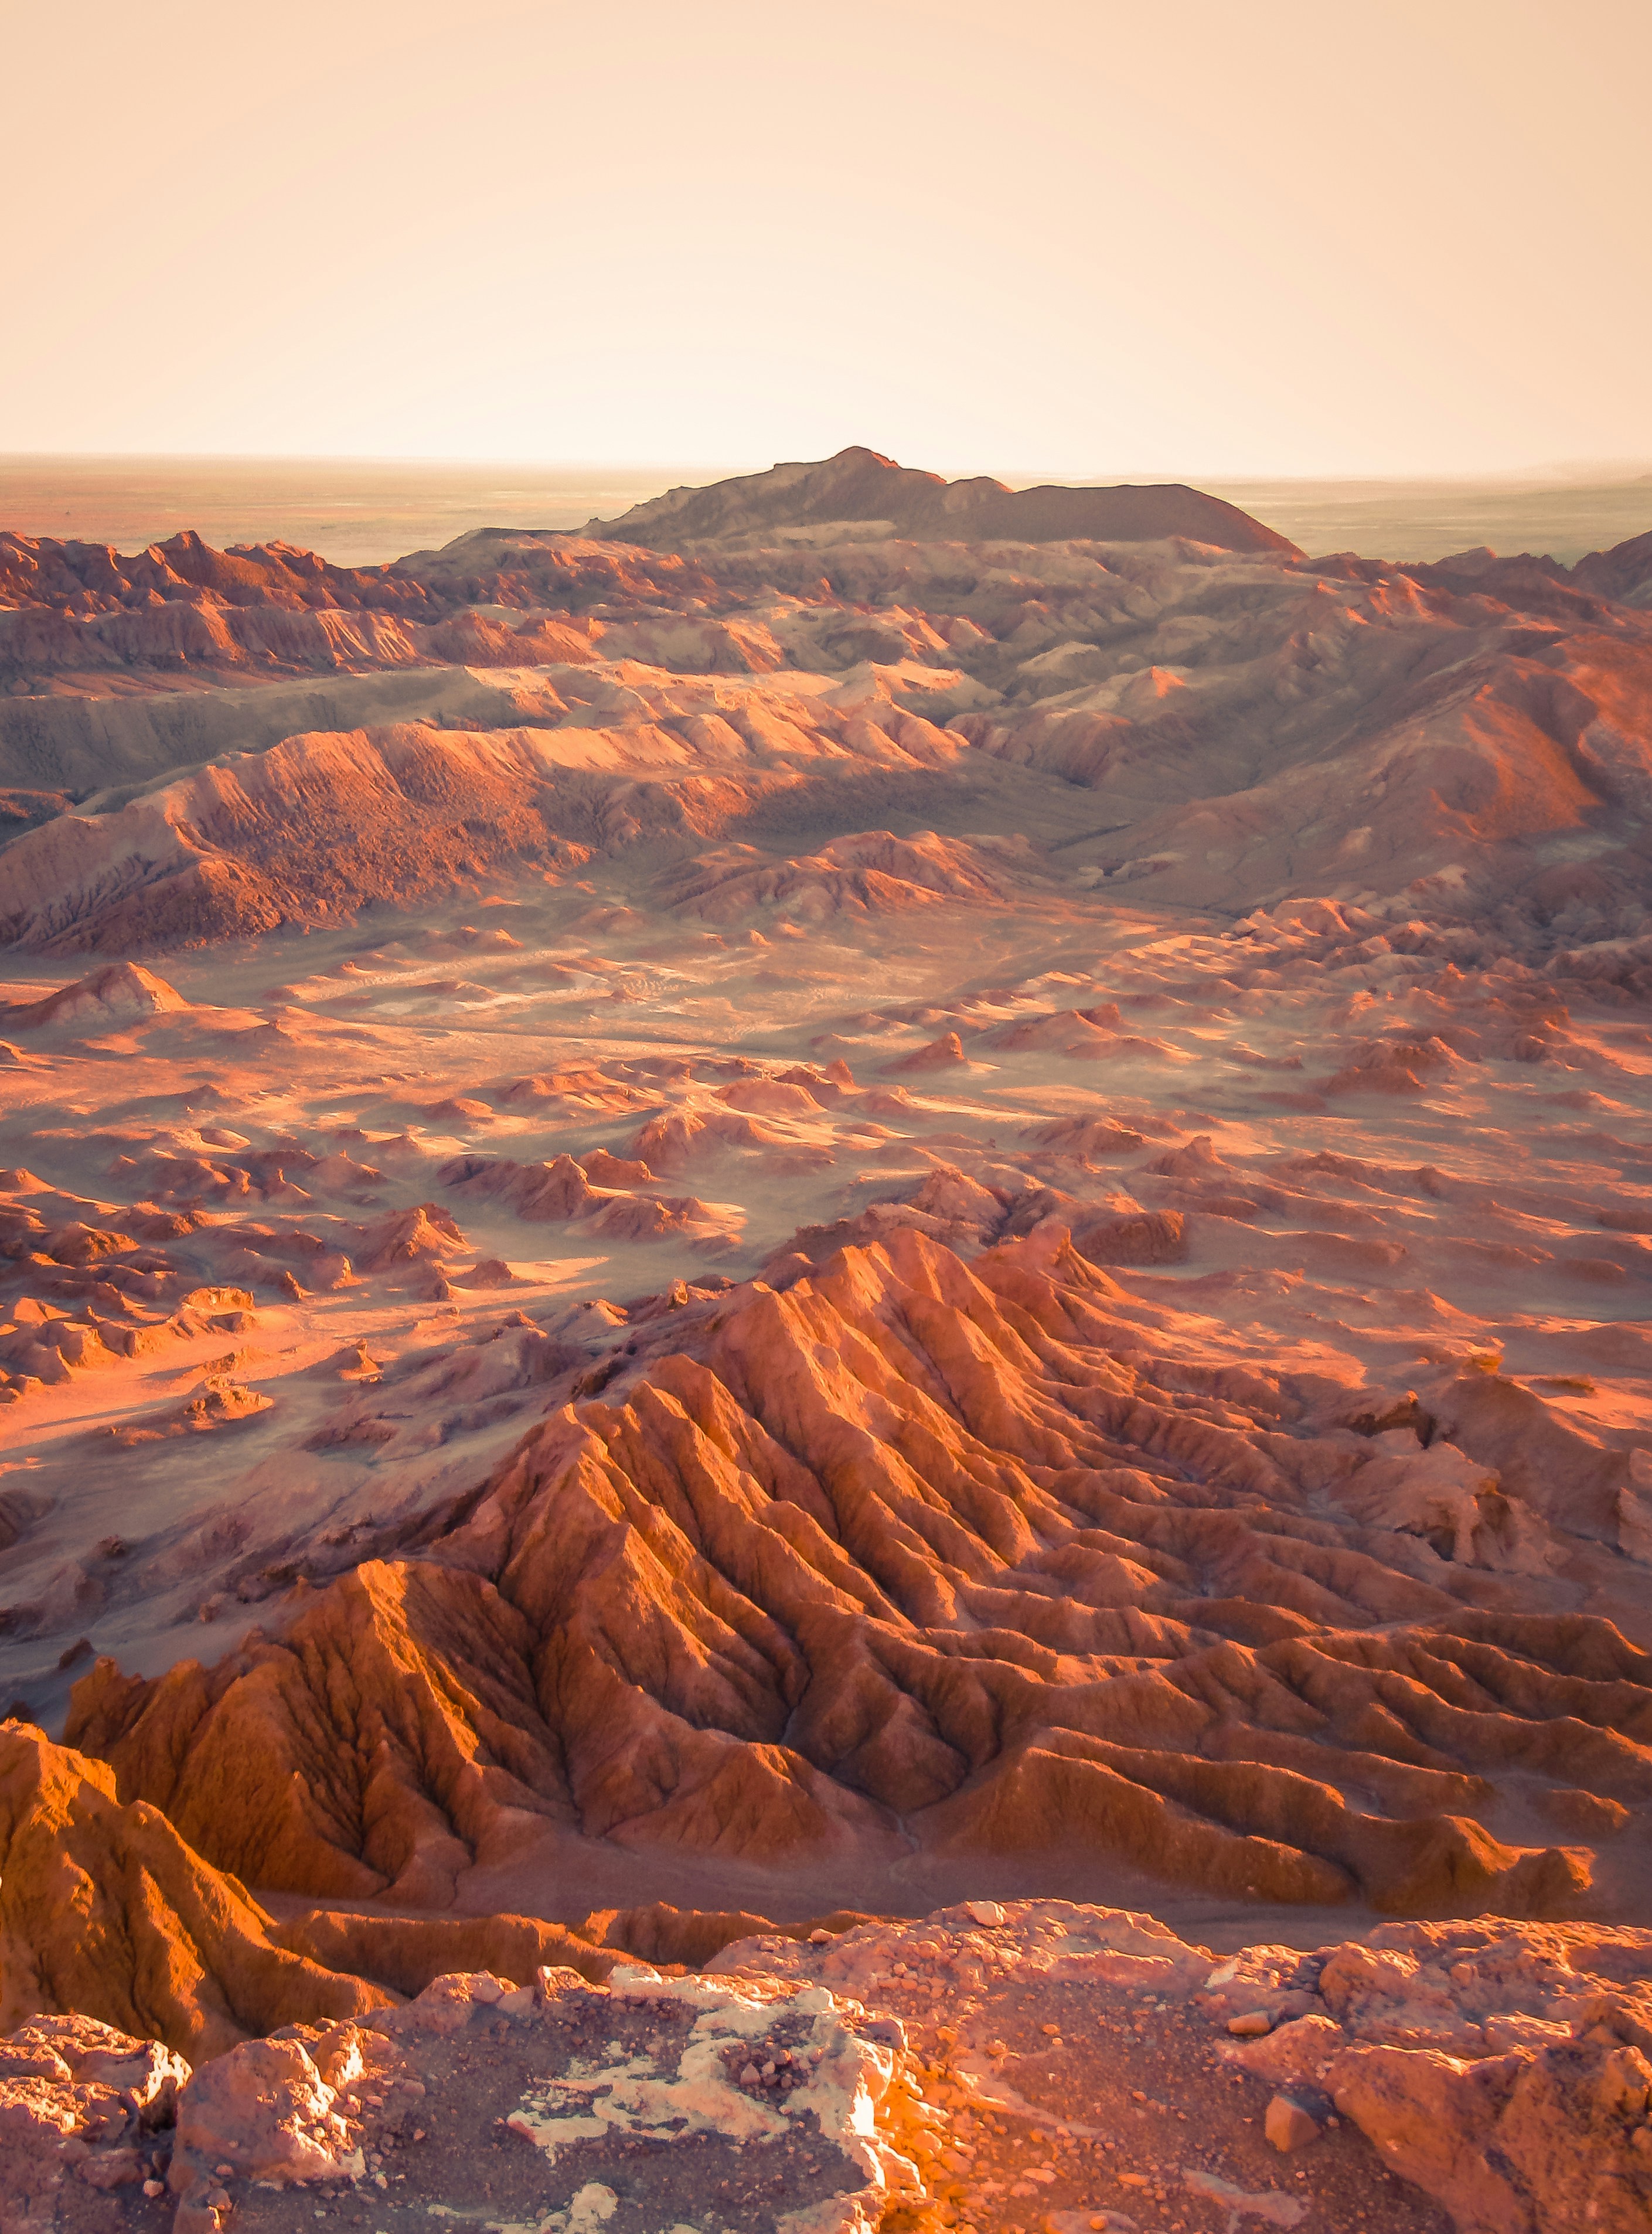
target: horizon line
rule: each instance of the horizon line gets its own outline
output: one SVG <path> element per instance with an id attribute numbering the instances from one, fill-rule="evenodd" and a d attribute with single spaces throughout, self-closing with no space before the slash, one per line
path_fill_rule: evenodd
<path id="1" fill-rule="evenodd" d="M 614 460 L 316 451 L 36 450 L 0 450 L 0 471 L 21 467 L 195 467 L 418 469 L 463 473 L 508 471 L 592 478 L 611 475 L 635 478 L 702 474 L 713 480 L 763 474 L 780 465 L 819 463 L 825 460 L 774 460 L 767 467 L 699 460 Z M 949 480 L 988 477 L 1025 487 L 1043 481 L 1081 488 L 1178 484 L 1198 487 L 1342 488 L 1589 487 L 1652 479 L 1652 454 L 1641 457 L 1551 461 L 1476 470 L 1265 472 L 1257 470 L 1194 472 L 1166 467 L 1078 474 L 1056 467 L 956 469 L 925 467 Z"/>

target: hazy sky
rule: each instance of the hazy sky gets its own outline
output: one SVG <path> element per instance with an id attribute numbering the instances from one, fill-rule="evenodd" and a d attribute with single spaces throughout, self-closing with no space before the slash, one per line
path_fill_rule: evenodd
<path id="1" fill-rule="evenodd" d="M 1651 8 L 1645 0 L 291 0 L 255 8 L 240 0 L 0 0 L 6 251 L 0 323 L 0 450 L 246 453 L 738 464 L 818 456 L 855 441 L 939 468 L 1202 475 L 1484 472 L 1557 460 L 1652 458 Z"/>

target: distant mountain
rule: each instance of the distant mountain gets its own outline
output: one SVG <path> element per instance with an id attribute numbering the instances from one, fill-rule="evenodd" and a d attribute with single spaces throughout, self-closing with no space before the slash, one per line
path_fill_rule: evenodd
<path id="1" fill-rule="evenodd" d="M 1572 582 L 1587 591 L 1613 600 L 1645 607 L 1652 599 L 1652 531 L 1623 542 L 1608 551 L 1588 553 L 1571 571 Z"/>
<path id="2" fill-rule="evenodd" d="M 678 488 L 607 522 L 591 520 L 587 533 L 665 550 L 689 543 L 806 531 L 848 523 L 884 525 L 891 535 L 916 539 L 976 542 L 983 540 L 1141 542 L 1177 537 L 1235 551 L 1296 554 L 1295 545 L 1229 503 L 1179 484 L 1106 488 L 1047 486 L 1017 491 L 986 476 L 949 483 L 940 475 L 906 467 L 859 445 L 818 463 L 779 464 L 765 473 L 734 478 L 701 488 Z"/>
<path id="3" fill-rule="evenodd" d="M 188 529 L 126 558 L 107 545 L 17 533 L 0 528 L 0 609 L 37 609 L 65 613 L 76 619 L 124 610 L 149 610 L 166 603 L 191 603 L 224 608 L 395 611 L 421 620 L 440 618 L 446 607 L 434 603 L 418 584 L 390 566 L 338 567 L 311 552 L 280 541 L 219 552 Z"/>

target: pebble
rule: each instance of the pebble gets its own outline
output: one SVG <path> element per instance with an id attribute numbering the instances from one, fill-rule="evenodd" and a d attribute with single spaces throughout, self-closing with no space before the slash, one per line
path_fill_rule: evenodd
<path id="1" fill-rule="evenodd" d="M 1298 2103 L 1284 2094 L 1276 2094 L 1269 2104 L 1264 2121 L 1264 2133 L 1268 2141 L 1281 2153 L 1289 2153 L 1320 2138 L 1320 2128 L 1316 2120 Z"/>
<path id="2" fill-rule="evenodd" d="M 1270 2015 L 1265 2010 L 1252 2010 L 1235 2016 L 1228 2021 L 1226 2028 L 1230 2035 L 1242 2038 L 1254 2038 L 1269 2035 L 1273 2028 Z"/>

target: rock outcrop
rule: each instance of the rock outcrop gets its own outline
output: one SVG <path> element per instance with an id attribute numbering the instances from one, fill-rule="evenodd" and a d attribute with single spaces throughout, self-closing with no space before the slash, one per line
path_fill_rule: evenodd
<path id="1" fill-rule="evenodd" d="M 1049 1902 L 964 1904 L 911 1924 L 869 1925 L 817 1946 L 759 1938 L 726 1949 L 715 1971 L 818 1982 L 898 2014 L 916 2048 L 948 2062 L 960 2084 L 943 2094 L 962 2126 L 963 2158 L 932 2133 L 919 2160 L 961 2216 L 983 2190 L 983 2113 L 1007 2103 L 1085 2139 L 1036 2163 L 1029 2149 L 1012 2174 L 1008 2195 L 1061 2205 L 1048 2221 L 1061 2233 L 1152 2199 L 1163 2216 L 1203 2200 L 1283 2226 L 1305 2224 L 1312 2205 L 1333 2224 L 1423 2225 L 1430 2198 L 1459 2234 L 1629 2234 L 1652 2218 L 1652 1933 L 1591 1925 L 1393 1925 L 1311 1954 L 1256 1946 L 1220 1962 L 1148 1917 Z M 1273 2170 L 1282 2155 L 1305 2169 L 1283 2190 Z"/>
<path id="2" fill-rule="evenodd" d="M 74 2015 L 35 2021 L 0 2043 L 0 2215 L 86 2234 L 139 2224 L 183 2234 L 287 2234 L 337 2210 L 445 2216 L 479 2193 L 509 2220 L 585 2234 L 716 2224 L 782 2234 L 939 2234 L 944 2227 L 1043 2223 L 1056 2234 L 1179 2215 L 1183 2224 L 1361 2224 L 1374 2234 L 1636 2234 L 1652 2211 L 1650 1936 L 1585 1926 L 1394 1927 L 1309 1953 L 1261 1945 L 1220 1961 L 1145 1916 L 1060 1902 L 969 1901 L 917 1919 L 737 1941 L 698 1976 L 624 1964 L 596 1983 L 563 1967 L 440 1975 L 411 2002 L 343 2022 L 285 2025 L 194 2070 L 167 2049 Z"/>
<path id="3" fill-rule="evenodd" d="M 163 2227 L 173 2217 L 162 2202 L 180 2090 L 192 2079 L 191 2065 L 159 2041 L 133 2037 L 84 2015 L 42 2016 L 0 2038 L 0 2222 L 9 2229 L 75 2229 L 76 2234 L 139 2222 Z"/>
<path id="4" fill-rule="evenodd" d="M 112 963 L 34 1003 L 13 1003 L 0 1011 L 0 1023 L 12 1030 L 66 1026 L 84 1033 L 114 1029 L 140 1017 L 185 1011 L 190 1005 L 172 986 L 143 966 L 127 962 Z"/>

